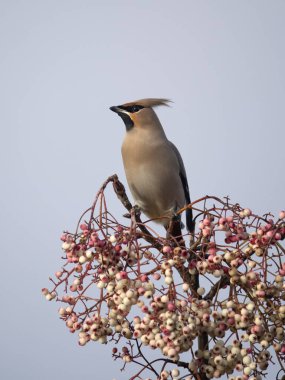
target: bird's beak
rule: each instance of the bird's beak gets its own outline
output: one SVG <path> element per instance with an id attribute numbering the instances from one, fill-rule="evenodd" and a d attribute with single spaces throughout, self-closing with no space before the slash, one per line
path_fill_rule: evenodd
<path id="1" fill-rule="evenodd" d="M 111 106 L 113 107 L 110 107 L 110 110 L 118 114 L 122 112 L 122 111 L 119 107 L 115 106 Z"/>
<path id="2" fill-rule="evenodd" d="M 131 118 L 128 112 L 118 106 L 114 106 L 110 107 L 110 110 L 118 114 L 119 117 L 121 117 L 125 124 L 127 131 L 131 129 L 134 125 L 134 123 Z"/>

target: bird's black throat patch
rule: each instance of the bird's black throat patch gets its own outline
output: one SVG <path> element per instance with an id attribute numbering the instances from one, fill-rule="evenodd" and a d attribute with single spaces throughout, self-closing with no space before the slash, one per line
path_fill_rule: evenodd
<path id="1" fill-rule="evenodd" d="M 125 113 L 121 112 L 118 113 L 118 114 L 122 119 L 123 120 L 126 127 L 127 132 L 128 131 L 130 130 L 134 127 L 134 123 L 130 117 L 130 116 Z"/>

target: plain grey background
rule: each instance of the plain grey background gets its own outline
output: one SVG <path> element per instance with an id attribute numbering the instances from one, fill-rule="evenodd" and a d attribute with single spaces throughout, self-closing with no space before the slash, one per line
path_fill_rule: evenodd
<path id="1" fill-rule="evenodd" d="M 81 349 L 77 344 L 77 337 L 69 333 L 57 315 L 58 304 L 45 302 L 39 289 L 49 285 L 47 277 L 60 268 L 61 245 L 59 238 L 62 230 L 74 228 L 81 212 L 89 207 L 97 190 L 106 177 L 116 172 L 125 181 L 119 150 L 125 129 L 122 122 L 108 107 L 144 97 L 168 97 L 174 101 L 172 108 L 162 108 L 157 111 L 168 136 L 180 149 L 187 171 L 193 200 L 206 194 L 229 195 L 233 201 L 253 209 L 256 213 L 277 212 L 284 207 L 284 168 L 285 22 L 285 2 L 277 0 L 239 0 L 169 1 L 165 0 L 77 1 L 70 0 L 30 1 L 0 0 L 0 29 L 1 225 L 1 328 L 0 377 L 4 380 L 28 379 L 32 380 L 127 379 L 127 375 L 119 371 L 120 365 L 111 360 L 110 347 L 91 343 Z M 109 203 L 114 212 L 122 213 L 115 198 L 111 196 Z"/>

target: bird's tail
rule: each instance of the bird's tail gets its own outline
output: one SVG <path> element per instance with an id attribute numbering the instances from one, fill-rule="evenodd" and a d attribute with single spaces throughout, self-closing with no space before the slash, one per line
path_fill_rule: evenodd
<path id="1" fill-rule="evenodd" d="M 187 207 L 186 214 L 186 223 L 187 229 L 190 233 L 194 233 L 195 229 L 195 221 L 193 219 L 193 214 L 192 209 L 188 208 Z"/>

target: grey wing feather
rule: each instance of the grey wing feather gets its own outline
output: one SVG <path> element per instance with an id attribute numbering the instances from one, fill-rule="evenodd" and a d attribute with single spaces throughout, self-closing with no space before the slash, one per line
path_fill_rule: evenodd
<path id="1" fill-rule="evenodd" d="M 186 203 L 187 204 L 191 203 L 188 184 L 187 177 L 183 161 L 181 156 L 178 150 L 175 145 L 171 142 L 169 140 L 169 144 L 171 148 L 174 152 L 177 158 L 179 164 L 179 168 L 180 172 L 179 173 L 184 191 Z M 193 220 L 193 216 L 192 209 L 187 209 L 186 212 L 186 222 L 187 228 L 189 232 L 194 232 L 195 224 Z"/>

